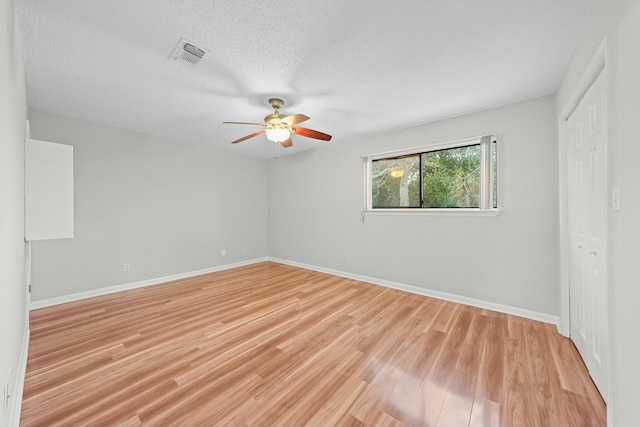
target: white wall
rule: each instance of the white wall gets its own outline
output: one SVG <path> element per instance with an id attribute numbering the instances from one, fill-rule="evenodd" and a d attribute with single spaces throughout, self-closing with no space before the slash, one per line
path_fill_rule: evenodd
<path id="1" fill-rule="evenodd" d="M 608 103 L 609 107 L 609 195 L 614 187 L 620 187 L 621 210 L 617 212 L 609 211 L 608 243 L 610 248 L 608 278 L 611 298 L 610 305 L 612 343 L 610 363 L 612 368 L 612 374 L 608 408 L 609 425 L 620 426 L 637 425 L 640 419 L 640 393 L 637 388 L 640 383 L 640 344 L 638 336 L 640 291 L 640 270 L 638 240 L 640 233 L 640 192 L 637 187 L 640 182 L 640 95 L 640 0 L 600 0 L 592 14 L 592 19 L 585 31 L 563 80 L 557 98 L 558 111 L 563 110 L 579 86 L 582 75 L 601 42 L 606 36 L 608 45 L 609 93 Z"/>
<path id="2" fill-rule="evenodd" d="M 15 15 L 14 1 L 1 0 L 0 5 L 0 386 L 4 387 L 9 371 L 13 372 L 13 404 L 20 394 L 15 386 L 18 375 L 26 323 L 24 217 L 24 146 L 26 111 L 26 100 L 23 64 Z M 0 426 L 10 425 L 9 414 L 4 407 L 4 402 L 0 402 Z M 17 419 L 12 421 L 17 426 Z"/>
<path id="3" fill-rule="evenodd" d="M 397 131 L 346 142 L 336 139 L 325 148 L 269 161 L 270 226 L 269 255 L 276 258 L 462 296 L 557 316 L 559 312 L 557 226 L 557 159 L 554 97 L 541 98 Z M 390 216 L 367 216 L 363 225 L 360 214 L 363 206 L 363 192 L 361 156 L 391 150 L 421 146 L 489 133 L 497 132 L 499 141 L 498 186 L 500 215 L 496 217 Z M 346 254 L 352 255 L 352 263 L 346 262 Z"/>
<path id="4" fill-rule="evenodd" d="M 267 256 L 268 195 L 266 162 L 205 147 L 179 143 L 111 127 L 36 111 L 30 111 L 32 138 L 74 145 L 74 238 L 33 242 L 32 256 L 33 268 L 32 285 L 34 302 L 53 298 L 230 264 Z M 130 263 L 131 271 L 123 271 L 123 263 Z M 226 249 L 227 257 L 221 257 L 221 249 Z M 245 245 L 249 252 L 242 252 Z"/>

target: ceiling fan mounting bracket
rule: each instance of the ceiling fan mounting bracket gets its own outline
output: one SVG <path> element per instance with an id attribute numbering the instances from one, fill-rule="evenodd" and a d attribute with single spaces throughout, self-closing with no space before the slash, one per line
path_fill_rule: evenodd
<path id="1" fill-rule="evenodd" d="M 284 102 L 282 99 L 276 98 L 271 98 L 269 99 L 269 103 L 275 110 L 279 110 L 284 104 Z"/>

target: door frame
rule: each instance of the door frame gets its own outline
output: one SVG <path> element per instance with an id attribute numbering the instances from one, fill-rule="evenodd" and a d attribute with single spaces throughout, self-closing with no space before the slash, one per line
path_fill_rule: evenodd
<path id="1" fill-rule="evenodd" d="M 26 291 L 25 299 L 26 305 L 25 309 L 26 317 L 26 324 L 29 325 L 29 315 L 31 307 L 31 301 L 32 295 L 31 291 L 32 271 L 32 257 L 31 242 L 25 239 L 25 293 Z M 31 138 L 31 133 L 30 122 L 27 118 L 25 126 L 25 139 L 24 146 L 26 151 L 26 140 Z M 24 200 L 24 204 L 26 209 L 26 193 L 25 191 Z M 26 236 L 26 226 L 23 234 Z M 26 212 L 25 214 L 25 221 L 26 219 Z M 25 181 L 26 179 L 26 173 L 25 175 Z"/>
<path id="2" fill-rule="evenodd" d="M 593 55 L 580 80 L 566 104 L 561 107 L 558 119 L 558 130 L 559 204 L 560 284 L 560 321 L 558 325 L 558 331 L 564 336 L 569 338 L 571 333 L 570 316 L 570 285 L 569 281 L 570 253 L 568 230 L 568 182 L 566 122 L 597 78 L 602 73 L 605 80 L 607 111 L 607 153 L 609 148 L 612 121 L 611 116 L 611 105 L 609 93 L 610 84 L 609 80 L 607 36 L 605 36 Z M 607 207 L 605 211 L 605 217 L 604 238 L 606 253 L 604 258 L 605 270 L 604 276 L 607 283 L 607 312 L 608 322 L 606 347 L 607 361 L 607 386 L 606 395 L 611 396 L 612 383 L 611 332 L 612 295 L 608 271 L 610 247 L 608 239 L 609 234 L 609 204 L 610 194 L 609 183 L 610 168 L 607 154 L 607 181 Z"/>

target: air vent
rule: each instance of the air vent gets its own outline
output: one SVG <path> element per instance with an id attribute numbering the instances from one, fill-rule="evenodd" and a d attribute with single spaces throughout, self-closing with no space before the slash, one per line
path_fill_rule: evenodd
<path id="1" fill-rule="evenodd" d="M 194 66 L 198 64 L 203 57 L 210 51 L 190 41 L 182 38 L 174 51 L 171 56 L 174 60 L 187 63 Z"/>
<path id="2" fill-rule="evenodd" d="M 205 51 L 191 44 L 187 43 L 183 46 L 183 51 L 180 56 L 181 59 L 186 61 L 195 65 L 201 60 L 205 53 Z"/>

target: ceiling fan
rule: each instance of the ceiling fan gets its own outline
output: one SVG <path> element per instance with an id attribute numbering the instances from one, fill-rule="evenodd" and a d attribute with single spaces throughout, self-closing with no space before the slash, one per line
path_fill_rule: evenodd
<path id="1" fill-rule="evenodd" d="M 264 123 L 232 122 L 222 122 L 225 124 L 238 124 L 260 126 L 265 128 L 233 141 L 232 145 L 265 133 L 267 138 L 272 141 L 280 144 L 286 148 L 292 146 L 291 134 L 295 134 L 306 137 L 326 141 L 330 141 L 332 136 L 315 130 L 296 126 L 297 124 L 311 119 L 307 116 L 302 114 L 297 114 L 286 116 L 280 113 L 279 110 L 284 104 L 283 100 L 276 98 L 270 98 L 269 103 L 274 110 L 272 114 L 265 116 Z"/>

